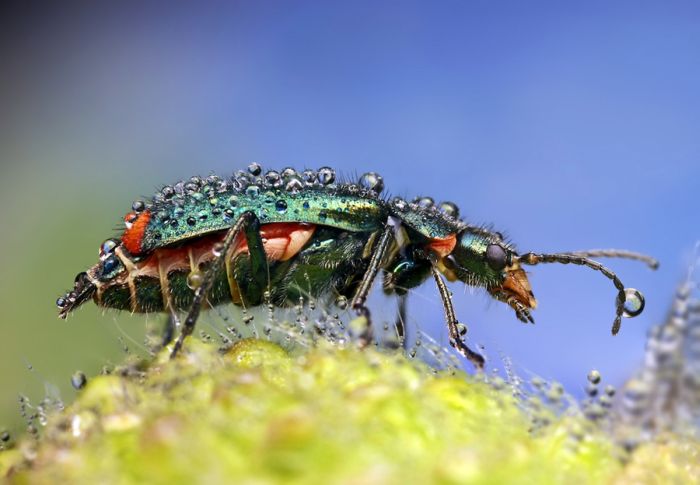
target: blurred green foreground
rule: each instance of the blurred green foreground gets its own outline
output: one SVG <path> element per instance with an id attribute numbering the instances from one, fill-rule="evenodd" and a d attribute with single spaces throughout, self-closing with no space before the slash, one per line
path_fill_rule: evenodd
<path id="1" fill-rule="evenodd" d="M 258 340 L 242 340 L 223 356 L 213 346 L 191 339 L 179 359 L 171 363 L 163 353 L 145 369 L 130 368 L 91 380 L 73 405 L 51 417 L 39 441 L 27 437 L 11 450 L 0 453 L 0 474 L 12 483 L 365 483 L 658 483 L 662 482 L 688 483 L 700 476 L 700 444 L 688 441 L 660 441 L 642 446 L 629 456 L 614 446 L 604 433 L 576 415 L 550 416 L 551 424 L 532 430 L 532 417 L 513 396 L 509 388 L 490 385 L 453 371 L 438 371 L 398 354 L 372 350 L 341 349 L 324 343 L 311 350 L 293 356 L 275 344 Z"/>

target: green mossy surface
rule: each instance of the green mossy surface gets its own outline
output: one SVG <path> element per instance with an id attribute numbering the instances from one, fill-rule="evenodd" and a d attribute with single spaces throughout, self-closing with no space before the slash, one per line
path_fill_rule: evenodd
<path id="1" fill-rule="evenodd" d="M 322 345 L 298 355 L 290 355 L 279 346 L 262 340 L 242 340 L 223 356 L 211 345 L 190 339 L 183 355 L 171 363 L 163 353 L 145 369 L 128 374 L 93 377 L 73 405 L 51 418 L 39 442 L 28 439 L 0 455 L 0 474 L 12 483 L 93 483 L 110 484 L 155 483 L 340 483 L 344 484 L 429 483 L 643 483 L 648 478 L 670 477 L 679 483 L 698 475 L 698 443 L 650 445 L 637 451 L 626 468 L 616 457 L 620 454 L 601 432 L 592 430 L 576 441 L 572 436 L 573 417 L 559 418 L 534 434 L 530 432 L 531 420 L 506 389 L 498 390 L 464 374 L 441 373 L 397 353 Z"/>

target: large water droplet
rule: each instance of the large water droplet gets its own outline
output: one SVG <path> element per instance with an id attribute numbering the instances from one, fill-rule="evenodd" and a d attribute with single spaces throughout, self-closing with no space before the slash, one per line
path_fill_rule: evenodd
<path id="1" fill-rule="evenodd" d="M 85 374 L 80 371 L 76 371 L 71 377 L 71 383 L 73 387 L 77 390 L 84 388 L 87 383 L 87 378 Z"/>
<path id="2" fill-rule="evenodd" d="M 625 288 L 625 301 L 623 305 L 623 316 L 627 318 L 635 317 L 639 315 L 643 312 L 645 305 L 645 300 L 643 295 L 640 291 L 633 288 Z"/>
<path id="3" fill-rule="evenodd" d="M 201 271 L 195 270 L 189 273 L 187 277 L 187 285 L 191 290 L 195 290 L 201 286 L 204 277 Z"/>
<path id="4" fill-rule="evenodd" d="M 597 384 L 599 383 L 601 379 L 601 375 L 599 371 L 595 370 L 591 370 L 588 374 L 587 377 L 588 381 L 593 384 Z"/>
<path id="5" fill-rule="evenodd" d="M 426 209 L 432 208 L 435 204 L 433 199 L 430 197 L 418 197 L 413 201 L 420 207 Z"/>
<path id="6" fill-rule="evenodd" d="M 284 168 L 281 174 L 283 178 L 283 179 L 287 180 L 294 177 L 298 177 L 298 172 L 297 174 L 296 170 L 291 167 L 288 167 Z"/>
<path id="7" fill-rule="evenodd" d="M 246 194 L 250 197 L 256 197 L 258 196 L 260 192 L 260 188 L 256 185 L 250 185 L 245 189 Z"/>
<path id="8" fill-rule="evenodd" d="M 99 260 L 103 260 L 110 256 L 114 251 L 118 244 L 118 241 L 114 239 L 106 239 L 101 245 L 99 251 Z"/>
<path id="9" fill-rule="evenodd" d="M 247 168 L 248 172 L 252 175 L 254 176 L 258 176 L 262 172 L 262 168 L 260 164 L 256 163 L 251 163 Z"/>
<path id="10" fill-rule="evenodd" d="M 276 188 L 281 186 L 283 182 L 281 177 L 279 173 L 275 171 L 271 170 L 265 174 L 265 183 L 271 186 Z"/>
<path id="11" fill-rule="evenodd" d="M 374 172 L 368 172 L 361 176 L 358 183 L 363 187 L 367 189 L 377 193 L 377 194 L 382 192 L 384 188 L 384 182 L 382 177 L 378 174 Z"/>
<path id="12" fill-rule="evenodd" d="M 328 185 L 334 182 L 336 176 L 335 172 L 332 168 L 328 167 L 321 167 L 318 172 L 318 179 L 322 185 Z"/>
<path id="13" fill-rule="evenodd" d="M 285 190 L 293 194 L 297 194 L 298 193 L 303 189 L 304 185 L 302 181 L 297 178 L 291 178 L 288 182 L 285 187 Z"/>
<path id="14" fill-rule="evenodd" d="M 302 176 L 304 181 L 307 186 L 312 186 L 316 180 L 318 174 L 314 171 L 308 169 L 303 171 Z"/>
<path id="15" fill-rule="evenodd" d="M 146 207 L 145 203 L 141 200 L 135 200 L 132 205 L 132 209 L 133 211 L 138 213 L 143 211 Z"/>
<path id="16" fill-rule="evenodd" d="M 336 298 L 335 304 L 341 309 L 346 309 L 348 305 L 348 301 L 346 297 L 342 295 L 341 295 Z"/>
<path id="17" fill-rule="evenodd" d="M 459 218 L 459 209 L 457 205 L 449 201 L 445 201 L 440 203 L 438 207 L 439 210 L 446 215 L 453 218 Z"/>
<path id="18" fill-rule="evenodd" d="M 222 253 L 224 248 L 224 246 L 223 242 L 218 242 L 213 245 L 212 250 L 212 254 L 216 257 L 218 258 Z"/>
<path id="19" fill-rule="evenodd" d="M 277 200 L 275 204 L 275 208 L 278 213 L 285 213 L 287 209 L 288 206 L 286 201 L 279 199 L 281 200 Z"/>
<path id="20" fill-rule="evenodd" d="M 392 202 L 394 206 L 397 210 L 402 211 L 406 209 L 407 208 L 407 204 L 405 200 L 399 197 L 395 197 Z"/>

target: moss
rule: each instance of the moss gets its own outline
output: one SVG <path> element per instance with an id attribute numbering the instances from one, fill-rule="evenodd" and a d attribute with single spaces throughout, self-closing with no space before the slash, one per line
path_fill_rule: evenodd
<path id="1" fill-rule="evenodd" d="M 0 472 L 13 483 L 280 483 L 594 483 L 635 480 L 615 457 L 614 446 L 600 433 L 592 430 L 576 441 L 572 436 L 572 417 L 562 418 L 535 433 L 530 432 L 531 419 L 506 390 L 498 390 L 464 374 L 438 373 L 397 353 L 321 345 L 300 355 L 291 355 L 275 344 L 258 340 L 242 340 L 223 356 L 212 346 L 191 339 L 183 356 L 170 362 L 164 352 L 144 371 L 92 378 L 73 405 L 51 419 L 40 442 L 24 441 L 14 450 L 0 454 Z M 665 449 L 677 464 L 679 453 L 689 460 L 686 449 Z M 640 470 L 653 464 L 640 456 Z"/>

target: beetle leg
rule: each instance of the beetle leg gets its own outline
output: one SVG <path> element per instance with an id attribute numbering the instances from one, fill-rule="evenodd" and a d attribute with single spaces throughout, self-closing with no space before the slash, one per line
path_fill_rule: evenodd
<path id="1" fill-rule="evenodd" d="M 231 248 L 239 233 L 243 230 L 257 218 L 254 213 L 248 211 L 243 213 L 232 227 L 227 232 L 223 242 L 223 246 L 220 253 L 212 262 L 210 266 L 204 275 L 201 284 L 195 290 L 193 300 L 185 320 L 180 334 L 175 344 L 171 353 L 171 359 L 174 358 L 182 347 L 186 337 L 192 334 L 201 310 L 203 304 L 214 282 L 216 275 L 222 270 L 224 263 Z"/>
<path id="2" fill-rule="evenodd" d="M 161 348 L 163 348 L 170 344 L 173 339 L 176 329 L 180 324 L 179 318 L 177 314 L 172 305 L 169 305 L 169 313 L 165 322 L 161 339 Z"/>
<path id="3" fill-rule="evenodd" d="M 254 215 L 249 222 L 243 229 L 247 242 L 249 255 L 250 277 L 244 296 L 244 303 L 253 306 L 259 304 L 262 299 L 263 292 L 269 285 L 269 271 L 268 262 L 263 243 L 260 231 L 260 220 Z"/>
<path id="4" fill-rule="evenodd" d="M 451 346 L 454 348 L 475 365 L 476 368 L 480 370 L 484 368 L 484 357 L 470 349 L 463 340 L 458 327 L 458 321 L 455 314 L 451 298 L 450 293 L 438 269 L 433 264 L 432 269 L 432 273 L 439 291 L 442 301 L 445 313 L 445 317 L 448 329 Z"/>
<path id="5" fill-rule="evenodd" d="M 378 273 L 382 261 L 388 249 L 393 236 L 394 227 L 387 223 L 373 252 L 367 269 L 356 292 L 351 305 L 357 314 L 366 318 L 366 329 L 360 337 L 360 345 L 364 347 L 370 343 L 372 335 L 370 312 L 365 304 L 373 283 Z"/>
<path id="6" fill-rule="evenodd" d="M 407 294 L 399 294 L 398 297 L 398 306 L 397 317 L 395 322 L 395 326 L 397 333 L 399 341 L 399 345 L 405 350 L 407 350 L 407 341 L 405 333 L 405 326 L 407 310 Z"/>

